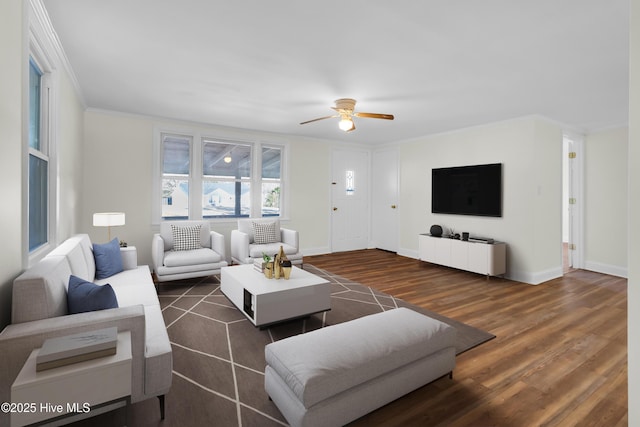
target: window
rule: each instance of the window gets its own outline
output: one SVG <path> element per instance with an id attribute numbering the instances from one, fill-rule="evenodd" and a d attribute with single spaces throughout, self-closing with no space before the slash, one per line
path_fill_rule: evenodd
<path id="1" fill-rule="evenodd" d="M 238 141 L 202 136 L 196 132 L 179 134 L 166 132 L 158 134 L 160 143 L 158 161 L 161 178 L 157 187 L 159 194 L 156 198 L 160 213 L 155 219 L 228 219 L 242 217 L 281 216 L 283 212 L 284 162 L 286 144 L 267 144 L 259 142 Z"/>
<path id="2" fill-rule="evenodd" d="M 162 134 L 162 205 L 161 214 L 163 219 L 185 219 L 189 217 L 189 179 L 191 172 L 191 152 L 192 138 L 187 136 Z"/>
<path id="3" fill-rule="evenodd" d="M 262 177 L 261 210 L 262 216 L 279 216 L 281 208 L 281 181 L 282 147 L 262 147 Z"/>
<path id="4" fill-rule="evenodd" d="M 29 125 L 28 198 L 28 230 L 29 252 L 33 252 L 48 242 L 48 168 L 49 160 L 46 146 L 41 118 L 46 111 L 42 105 L 42 79 L 43 73 L 35 62 L 31 58 L 29 70 Z"/>
<path id="5" fill-rule="evenodd" d="M 24 57 L 25 71 L 25 89 L 28 95 L 24 108 L 25 112 L 23 151 L 23 188 L 24 194 L 22 209 L 24 213 L 23 242 L 24 247 L 23 260 L 26 265 L 31 265 L 45 255 L 55 244 L 57 216 L 57 195 L 56 120 L 58 110 L 56 100 L 57 78 L 56 47 L 47 35 L 48 22 L 38 10 L 35 2 L 28 2 L 29 48 Z"/>
<path id="6" fill-rule="evenodd" d="M 204 138 L 203 143 L 203 207 L 202 214 L 203 218 L 228 217 L 234 217 L 249 216 L 251 212 L 251 195 L 252 145 L 226 142 L 218 142 Z"/>

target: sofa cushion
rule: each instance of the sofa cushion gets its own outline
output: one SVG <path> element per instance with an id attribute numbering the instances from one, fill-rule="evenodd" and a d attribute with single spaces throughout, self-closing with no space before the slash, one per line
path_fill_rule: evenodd
<path id="1" fill-rule="evenodd" d="M 95 283 L 99 285 L 105 285 L 109 283 L 115 292 L 119 306 L 124 307 L 135 305 L 157 305 L 159 302 L 153 281 L 151 279 L 149 268 L 147 265 L 142 265 L 134 269 L 124 271 L 107 279 L 96 280 Z"/>
<path id="2" fill-rule="evenodd" d="M 63 256 L 47 256 L 16 278 L 13 283 L 11 308 L 12 312 L 12 323 L 21 323 L 66 315 L 68 313 L 67 306 L 67 288 L 71 272 L 67 258 Z"/>
<path id="3" fill-rule="evenodd" d="M 69 277 L 69 284 L 67 292 L 67 302 L 69 314 L 74 314 L 113 308 L 118 308 L 118 302 L 115 293 L 110 284 L 98 285 L 72 275 Z"/>
<path id="4" fill-rule="evenodd" d="M 431 354 L 446 348 L 455 346 L 456 329 L 451 326 L 406 308 L 399 308 L 371 315 L 288 338 L 270 344 L 265 347 L 265 356 L 267 364 L 273 368 L 306 408 L 344 391 Z"/>
<path id="5" fill-rule="evenodd" d="M 115 238 L 106 244 L 93 244 L 93 251 L 95 260 L 96 270 L 95 277 L 99 279 L 103 279 L 123 271 L 123 266 L 119 243 L 117 238 Z"/>
<path id="6" fill-rule="evenodd" d="M 221 256 L 210 248 L 201 248 L 199 249 L 184 251 L 171 251 L 165 253 L 164 261 L 164 265 L 168 267 L 173 267 L 217 263 L 221 261 Z"/>
<path id="7" fill-rule="evenodd" d="M 280 230 L 276 230 L 276 226 L 275 222 L 266 222 L 262 223 L 258 222 L 253 222 L 254 240 L 255 244 L 266 244 L 278 242 L 280 240 L 277 236 Z"/>
<path id="8" fill-rule="evenodd" d="M 66 257 L 71 269 L 71 274 L 86 280 L 92 281 L 95 277 L 95 260 L 90 239 L 87 234 L 81 234 L 70 237 L 49 253 L 48 257 L 61 256 Z"/>
<path id="9" fill-rule="evenodd" d="M 201 247 L 200 238 L 201 228 L 200 224 L 189 226 L 178 226 L 172 224 L 171 226 L 173 241 L 173 251 L 184 251 L 198 249 Z"/>
<path id="10" fill-rule="evenodd" d="M 297 253 L 298 251 L 295 247 L 279 242 L 268 244 L 258 244 L 254 243 L 249 245 L 249 253 L 250 257 L 255 258 L 262 258 L 262 254 L 263 252 L 272 257 L 279 252 L 281 245 L 286 256 L 287 255 L 292 255 Z"/>

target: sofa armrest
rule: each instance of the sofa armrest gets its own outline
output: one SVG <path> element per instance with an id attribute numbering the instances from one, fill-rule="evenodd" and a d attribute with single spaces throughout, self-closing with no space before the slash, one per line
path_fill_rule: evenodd
<path id="1" fill-rule="evenodd" d="M 238 230 L 231 230 L 231 257 L 239 262 L 244 262 L 245 259 L 249 257 L 249 235 L 245 233 Z"/>
<path id="2" fill-rule="evenodd" d="M 282 242 L 286 244 L 294 247 L 299 250 L 299 234 L 297 230 L 293 230 L 284 228 L 281 228 L 281 236 Z"/>
<path id="3" fill-rule="evenodd" d="M 154 270 L 155 272 L 159 267 L 163 266 L 164 260 L 164 241 L 160 234 L 154 234 L 152 241 L 152 259 Z"/>
<path id="4" fill-rule="evenodd" d="M 225 252 L 226 252 L 224 235 L 214 231 L 210 231 L 211 243 L 211 248 L 217 253 L 221 256 L 222 260 L 226 260 L 226 256 Z"/>
<path id="5" fill-rule="evenodd" d="M 145 362 L 144 358 L 145 346 L 145 317 L 143 305 L 133 306 L 62 316 L 22 323 L 9 325 L 0 334 L 0 402 L 11 402 L 11 386 L 32 351 L 42 346 L 43 342 L 48 338 L 64 336 L 86 331 L 90 331 L 115 326 L 120 331 L 131 330 L 132 366 L 132 401 L 144 394 L 144 383 L 138 379 L 144 378 Z M 10 414 L 0 413 L 0 426 L 10 426 Z"/>

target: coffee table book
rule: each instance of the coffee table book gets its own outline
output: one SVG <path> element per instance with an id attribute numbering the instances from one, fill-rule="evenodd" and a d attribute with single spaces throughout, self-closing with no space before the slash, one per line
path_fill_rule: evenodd
<path id="1" fill-rule="evenodd" d="M 117 340 L 117 327 L 112 327 L 93 331 L 89 331 L 61 337 L 46 339 L 36 359 L 36 371 L 41 371 L 84 361 L 116 354 Z"/>

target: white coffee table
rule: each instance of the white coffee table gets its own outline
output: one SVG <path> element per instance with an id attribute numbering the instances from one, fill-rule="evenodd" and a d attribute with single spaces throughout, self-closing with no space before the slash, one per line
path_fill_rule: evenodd
<path id="1" fill-rule="evenodd" d="M 252 264 L 225 267 L 221 268 L 221 290 L 233 303 L 255 326 L 264 327 L 272 324 L 306 316 L 331 309 L 330 298 L 330 285 L 327 280 L 294 266 L 291 272 L 290 279 L 268 279 L 261 273 L 256 270 Z"/>

